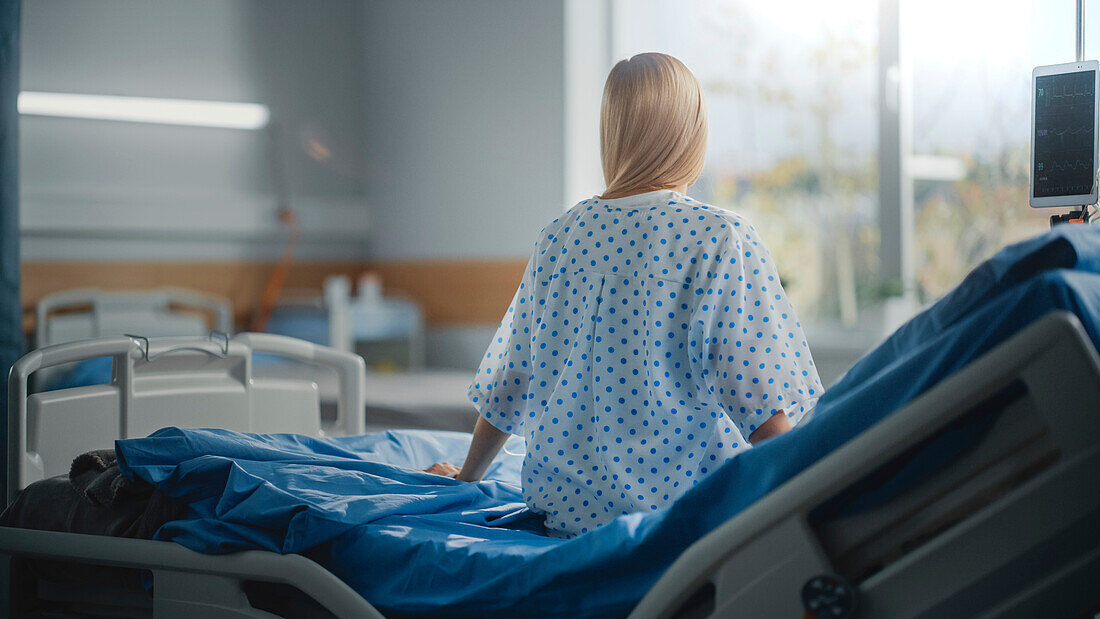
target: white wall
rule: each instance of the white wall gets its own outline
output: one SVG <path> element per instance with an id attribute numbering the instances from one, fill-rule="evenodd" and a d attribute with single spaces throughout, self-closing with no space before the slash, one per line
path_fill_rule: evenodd
<path id="1" fill-rule="evenodd" d="M 599 142 L 600 109 L 604 83 L 615 60 L 612 56 L 612 16 L 610 0 L 565 0 L 565 86 L 565 191 L 567 204 L 571 205 L 601 192 L 604 187 Z"/>
<path id="2" fill-rule="evenodd" d="M 526 259 L 539 231 L 569 205 L 602 189 L 598 147 L 598 105 L 607 64 L 606 0 L 559 0 L 532 2 L 508 0 L 375 0 L 365 4 L 366 195 L 373 208 L 369 256 L 382 259 L 501 257 Z M 476 367 L 493 332 L 493 325 L 429 330 L 428 360 L 433 366 Z"/>
<path id="3" fill-rule="evenodd" d="M 287 181 L 307 233 L 301 255 L 318 257 L 425 258 L 526 258 L 539 230 L 569 205 L 602 189 L 598 148 L 598 104 L 608 62 L 607 0 L 461 0 L 187 0 L 26 0 L 24 15 L 23 89 L 258 102 L 267 104 L 286 130 Z M 264 134 L 252 132 L 26 117 L 21 121 L 24 259 L 261 257 L 278 252 L 280 232 L 273 222 L 274 192 Z M 438 365 L 476 365 L 494 328 L 477 326 L 429 332 L 430 361 Z M 310 137 L 321 140 L 334 155 L 323 163 L 306 156 Z"/>
<path id="4" fill-rule="evenodd" d="M 564 204 L 564 104 L 563 1 L 517 2 L 510 0 L 425 1 L 379 0 L 365 4 L 366 194 L 373 207 L 370 255 L 377 258 L 506 257 L 526 256 L 540 228 L 559 214 Z"/>
<path id="5" fill-rule="evenodd" d="M 363 111 L 362 3 L 357 0 L 81 0 L 27 0 L 23 12 L 22 90 L 29 90 L 255 102 L 267 104 L 283 132 L 284 178 L 304 227 L 302 255 L 317 257 L 354 257 L 364 254 L 367 216 L 362 171 Z M 275 222 L 275 189 L 267 132 L 168 126 L 24 116 L 20 122 L 23 259 L 269 257 L 281 250 L 281 232 Z M 311 141 L 322 145 L 329 157 L 310 158 Z"/>

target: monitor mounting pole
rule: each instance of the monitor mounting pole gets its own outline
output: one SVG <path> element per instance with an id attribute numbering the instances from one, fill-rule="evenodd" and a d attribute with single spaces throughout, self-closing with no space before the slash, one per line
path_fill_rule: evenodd
<path id="1" fill-rule="evenodd" d="M 1076 61 L 1079 62 L 1083 61 L 1085 57 L 1085 0 L 1076 0 Z"/>
<path id="2" fill-rule="evenodd" d="M 1085 0 L 1076 0 L 1076 62 L 1082 62 L 1085 57 Z M 1079 210 L 1075 210 L 1063 215 L 1054 215 L 1050 216 L 1051 228 L 1060 223 L 1073 222 L 1089 223 L 1090 217 L 1090 205 L 1083 205 Z"/>

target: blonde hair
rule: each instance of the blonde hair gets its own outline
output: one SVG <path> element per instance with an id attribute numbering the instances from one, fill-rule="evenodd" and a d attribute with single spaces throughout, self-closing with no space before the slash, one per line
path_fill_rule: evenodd
<path id="1" fill-rule="evenodd" d="M 700 85 L 689 69 L 678 59 L 662 53 L 642 53 L 617 63 L 608 76 L 603 95 L 600 132 L 602 165 L 607 189 L 601 197 L 608 199 L 642 192 L 688 185 L 695 181 L 703 168 L 708 130 L 706 105 Z"/>

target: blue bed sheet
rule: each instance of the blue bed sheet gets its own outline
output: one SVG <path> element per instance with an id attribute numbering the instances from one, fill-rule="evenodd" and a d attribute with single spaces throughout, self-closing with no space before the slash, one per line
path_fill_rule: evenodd
<path id="1" fill-rule="evenodd" d="M 203 552 L 225 552 L 244 548 L 303 553 L 319 561 L 383 611 L 398 615 L 509 616 L 519 612 L 543 616 L 624 616 L 685 547 L 881 419 L 1051 310 L 1067 310 L 1079 316 L 1094 344 L 1100 347 L 1100 262 L 1090 258 L 1100 246 L 1100 231 L 1078 226 L 1082 231 L 1058 231 L 1006 250 L 981 268 L 998 276 L 977 278 L 913 320 L 853 369 L 820 399 L 812 418 L 790 432 L 743 453 L 715 471 L 666 510 L 624 516 L 592 532 L 566 541 L 545 536 L 538 516 L 524 507 L 518 487 L 520 456 L 501 454 L 483 483 L 467 484 L 414 471 L 439 460 L 461 461 L 469 436 L 442 432 L 387 432 L 359 437 L 321 439 L 284 435 L 245 435 L 225 431 L 164 429 L 148 438 L 119 441 L 116 446 L 124 473 L 144 479 L 190 504 L 190 518 L 165 525 L 156 535 Z M 1061 248 L 1055 262 L 1040 249 L 1053 243 Z"/>
<path id="2" fill-rule="evenodd" d="M 1063 269 L 1100 273 L 1100 231 L 1097 226 L 1063 225 L 1056 229 L 1009 246 L 971 271 L 961 284 L 901 327 L 881 344 L 854 364 L 830 391 L 835 397 L 879 374 L 893 362 L 908 355 L 910 351 L 921 346 L 930 334 L 937 334 L 955 325 L 972 313 L 1019 284 L 1048 271 Z"/>
<path id="3" fill-rule="evenodd" d="M 78 362 L 72 369 L 47 385 L 47 390 L 63 389 L 95 385 L 109 384 L 111 380 L 113 361 L 112 357 L 99 357 Z"/>

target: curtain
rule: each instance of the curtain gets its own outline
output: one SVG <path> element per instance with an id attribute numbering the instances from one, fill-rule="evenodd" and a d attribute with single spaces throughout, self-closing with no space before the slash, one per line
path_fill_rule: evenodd
<path id="1" fill-rule="evenodd" d="M 8 369 L 23 353 L 22 316 L 20 289 L 18 194 L 18 125 L 17 98 L 19 90 L 20 26 L 21 0 L 2 0 L 0 4 L 0 370 L 0 406 L 4 412 L 0 425 L 0 440 L 6 456 L 0 460 L 0 496 L 5 496 L 7 475 L 7 439 Z"/>

